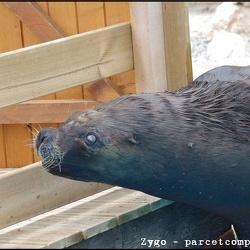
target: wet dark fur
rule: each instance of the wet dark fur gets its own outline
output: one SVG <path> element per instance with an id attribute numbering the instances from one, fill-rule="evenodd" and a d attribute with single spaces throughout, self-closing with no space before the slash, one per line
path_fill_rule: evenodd
<path id="1" fill-rule="evenodd" d="M 133 95 L 126 95 L 98 106 L 92 110 L 77 113 L 68 119 L 63 126 L 58 129 L 49 128 L 41 131 L 35 141 L 35 146 L 46 170 L 53 174 L 77 180 L 102 182 L 138 190 L 156 196 L 189 204 L 223 216 L 235 224 L 239 237 L 243 239 L 250 239 L 250 170 L 250 80 L 233 80 L 207 80 L 202 77 L 176 92 L 172 92 Z M 97 141 L 90 146 L 86 141 L 86 135 L 96 135 Z"/>

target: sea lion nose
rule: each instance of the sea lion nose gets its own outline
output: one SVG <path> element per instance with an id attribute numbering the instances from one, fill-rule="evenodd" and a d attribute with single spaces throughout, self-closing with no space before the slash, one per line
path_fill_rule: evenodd
<path id="1" fill-rule="evenodd" d="M 51 140 L 55 137 L 56 131 L 56 129 L 54 128 L 45 128 L 40 131 L 35 139 L 34 144 L 35 149 L 38 149 L 39 147 L 44 141 Z"/>

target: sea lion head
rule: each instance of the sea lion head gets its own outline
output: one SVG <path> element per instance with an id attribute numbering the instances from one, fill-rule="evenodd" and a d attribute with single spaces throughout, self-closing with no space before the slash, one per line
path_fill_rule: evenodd
<path id="1" fill-rule="evenodd" d="M 90 110 L 74 113 L 60 128 L 46 128 L 40 131 L 34 142 L 34 146 L 42 161 L 44 168 L 52 174 L 81 181 L 95 181 L 142 191 L 155 196 L 188 204 L 211 211 L 230 219 L 249 233 L 250 218 L 249 173 L 250 151 L 250 67 L 242 67 L 224 66 L 212 70 L 204 74 L 178 91 L 146 94 L 125 95 L 106 103 L 101 104 Z"/>
<path id="2" fill-rule="evenodd" d="M 125 95 L 107 103 L 102 104 L 93 109 L 73 114 L 60 128 L 44 128 L 38 135 L 35 140 L 34 145 L 45 169 L 51 173 L 57 175 L 77 180 L 103 182 L 128 187 L 138 187 L 145 182 L 145 178 L 151 178 L 154 174 L 156 179 L 162 174 L 160 170 L 163 166 L 163 162 L 166 158 L 167 139 L 168 135 L 163 132 L 162 121 L 169 119 L 166 110 L 168 106 L 172 106 L 170 102 L 162 96 L 162 100 L 154 105 L 150 99 L 155 98 L 149 94 L 140 96 L 136 95 Z M 145 168 L 148 164 L 155 165 L 155 170 Z M 171 137 L 171 130 L 170 128 L 168 141 Z M 174 110 L 172 110 L 171 116 L 174 116 Z M 171 141 L 167 144 L 171 147 Z M 169 159 L 172 157 L 170 152 Z"/>

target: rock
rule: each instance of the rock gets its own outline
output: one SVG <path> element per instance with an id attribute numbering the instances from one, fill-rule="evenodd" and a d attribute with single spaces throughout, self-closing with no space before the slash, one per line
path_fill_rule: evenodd
<path id="1" fill-rule="evenodd" d="M 189 10 L 189 20 L 190 34 L 192 58 L 193 77 L 195 78 L 205 72 L 215 67 L 223 65 L 234 65 L 243 66 L 250 65 L 250 14 L 249 7 L 245 6 L 245 4 L 238 4 L 244 2 L 188 2 Z"/>
<path id="2" fill-rule="evenodd" d="M 209 60 L 214 61 L 214 65 L 215 64 L 219 63 L 220 65 L 227 64 L 233 65 L 237 65 L 241 64 L 240 61 L 243 60 L 243 62 L 246 56 L 245 41 L 243 37 L 239 35 L 234 33 L 221 30 L 222 31 L 215 31 L 214 34 L 212 41 L 208 44 L 207 49 L 207 55 L 209 59 Z"/>

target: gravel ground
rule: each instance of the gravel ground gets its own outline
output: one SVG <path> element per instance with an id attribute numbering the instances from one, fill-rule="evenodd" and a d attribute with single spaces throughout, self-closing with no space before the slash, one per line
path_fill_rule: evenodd
<path id="1" fill-rule="evenodd" d="M 230 2 L 189 2 L 189 21 L 191 45 L 193 69 L 193 76 L 195 78 L 206 71 L 215 67 L 223 65 L 232 65 L 243 66 L 250 65 L 250 7 L 250 3 Z"/>

